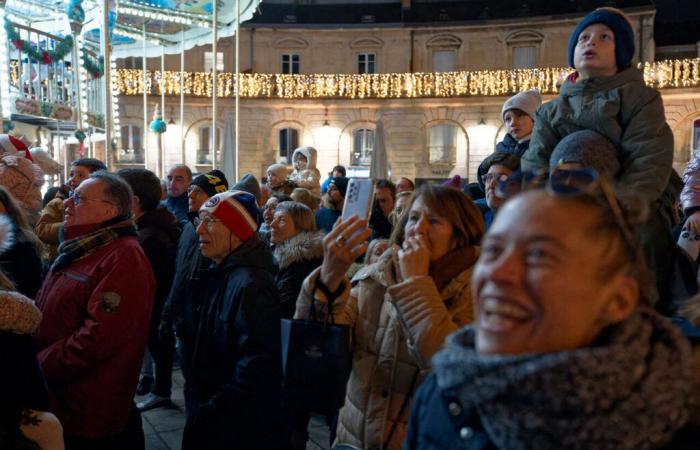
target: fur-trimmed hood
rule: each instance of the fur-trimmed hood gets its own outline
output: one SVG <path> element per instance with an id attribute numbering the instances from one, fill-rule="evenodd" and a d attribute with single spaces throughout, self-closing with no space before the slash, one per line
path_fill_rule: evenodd
<path id="1" fill-rule="evenodd" d="M 323 259 L 323 232 L 317 231 L 313 232 L 301 232 L 289 240 L 275 247 L 273 253 L 280 270 L 284 269 L 297 262 L 308 260 Z"/>
<path id="2" fill-rule="evenodd" d="M 292 161 L 294 161 L 294 157 L 298 154 L 302 154 L 307 160 L 307 170 L 312 169 L 316 169 L 317 159 L 317 150 L 313 147 L 301 147 L 294 150 L 292 158 Z"/>

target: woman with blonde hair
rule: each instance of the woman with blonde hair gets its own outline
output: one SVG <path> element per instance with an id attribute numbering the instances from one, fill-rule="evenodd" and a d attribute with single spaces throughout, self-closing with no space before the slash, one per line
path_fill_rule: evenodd
<path id="1" fill-rule="evenodd" d="M 417 191 L 408 209 L 394 229 L 391 248 L 382 254 L 376 263 L 360 270 L 352 280 L 359 282 L 352 288 L 345 274 L 352 263 L 368 249 L 367 239 L 371 233 L 366 221 L 355 217 L 339 222 L 323 240 L 325 252 L 322 265 L 305 280 L 297 304 L 296 318 L 307 318 L 313 301 L 321 321 L 330 313 L 336 323 L 351 325 L 353 329 L 353 364 L 344 404 L 339 415 L 336 444 L 364 448 L 400 449 L 405 436 L 410 403 L 417 388 L 431 369 L 431 358 L 441 348 L 447 336 L 473 320 L 470 284 L 472 269 L 478 255 L 478 244 L 484 232 L 483 220 L 477 207 L 461 191 L 425 184 Z"/>

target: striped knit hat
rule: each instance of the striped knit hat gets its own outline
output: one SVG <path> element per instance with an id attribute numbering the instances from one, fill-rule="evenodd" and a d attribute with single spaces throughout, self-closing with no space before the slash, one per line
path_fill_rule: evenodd
<path id="1" fill-rule="evenodd" d="M 248 192 L 240 191 L 229 191 L 215 195 L 208 199 L 200 209 L 200 212 L 205 211 L 222 221 L 226 227 L 230 229 L 241 241 L 245 242 L 257 231 L 259 224 L 257 219 L 260 214 L 259 209 L 254 196 Z"/>

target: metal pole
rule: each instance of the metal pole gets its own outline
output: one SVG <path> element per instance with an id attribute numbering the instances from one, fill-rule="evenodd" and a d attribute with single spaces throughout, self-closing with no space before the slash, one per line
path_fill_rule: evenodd
<path id="1" fill-rule="evenodd" d="M 236 81 L 235 88 L 235 145 L 234 149 L 235 153 L 235 167 L 234 175 L 237 183 L 239 176 L 239 119 L 240 103 L 239 105 L 240 97 L 240 65 L 239 67 L 240 55 L 240 0 L 236 0 L 236 7 L 237 9 L 236 14 L 235 47 L 235 79 Z"/>
<path id="2" fill-rule="evenodd" d="M 143 122 L 142 143 L 144 150 L 144 164 L 146 169 L 150 169 L 150 157 L 148 141 L 149 143 L 149 133 L 148 112 L 147 79 L 147 59 L 146 54 L 147 50 L 146 35 L 146 25 L 144 21 L 142 36 L 142 74 L 143 96 Z"/>
<path id="3" fill-rule="evenodd" d="M 218 27 L 218 10 L 217 1 L 212 1 L 213 9 L 212 26 L 213 24 L 212 39 L 213 67 L 212 74 L 212 135 L 212 169 L 217 168 L 217 160 L 216 156 L 217 144 L 217 78 L 217 60 L 218 62 L 217 53 Z"/>
<path id="4" fill-rule="evenodd" d="M 104 60 L 104 69 L 103 80 L 104 78 L 103 102 L 105 114 L 105 163 L 110 170 L 113 164 L 113 154 L 111 150 L 113 125 L 112 121 L 111 88 L 111 48 L 109 34 L 109 0 L 103 0 L 102 5 L 103 21 L 102 19 L 101 49 Z"/>
<path id="5" fill-rule="evenodd" d="M 161 75 L 160 79 L 161 99 L 161 112 L 163 119 L 166 117 L 165 112 L 165 53 L 164 46 L 161 46 L 162 51 L 161 54 Z M 158 166 L 159 176 L 162 177 L 165 175 L 165 154 L 161 139 L 159 133 L 159 164 Z"/>
<path id="6" fill-rule="evenodd" d="M 186 164 L 184 129 L 184 75 L 185 53 L 185 32 L 183 26 L 181 37 L 181 47 L 180 70 L 180 121 L 179 119 L 180 127 L 180 141 L 182 164 Z"/>

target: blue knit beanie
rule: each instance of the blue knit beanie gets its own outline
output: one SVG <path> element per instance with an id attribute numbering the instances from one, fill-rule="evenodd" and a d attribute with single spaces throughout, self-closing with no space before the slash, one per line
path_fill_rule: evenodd
<path id="1" fill-rule="evenodd" d="M 584 29 L 593 24 L 599 23 L 607 26 L 613 31 L 615 40 L 615 49 L 616 63 L 619 71 L 626 68 L 630 65 L 635 50 L 634 33 L 629 20 L 622 11 L 612 8 L 599 8 L 590 13 L 579 23 L 571 36 L 568 47 L 568 63 L 570 67 L 575 68 L 574 63 L 574 51 L 580 34 Z"/>

